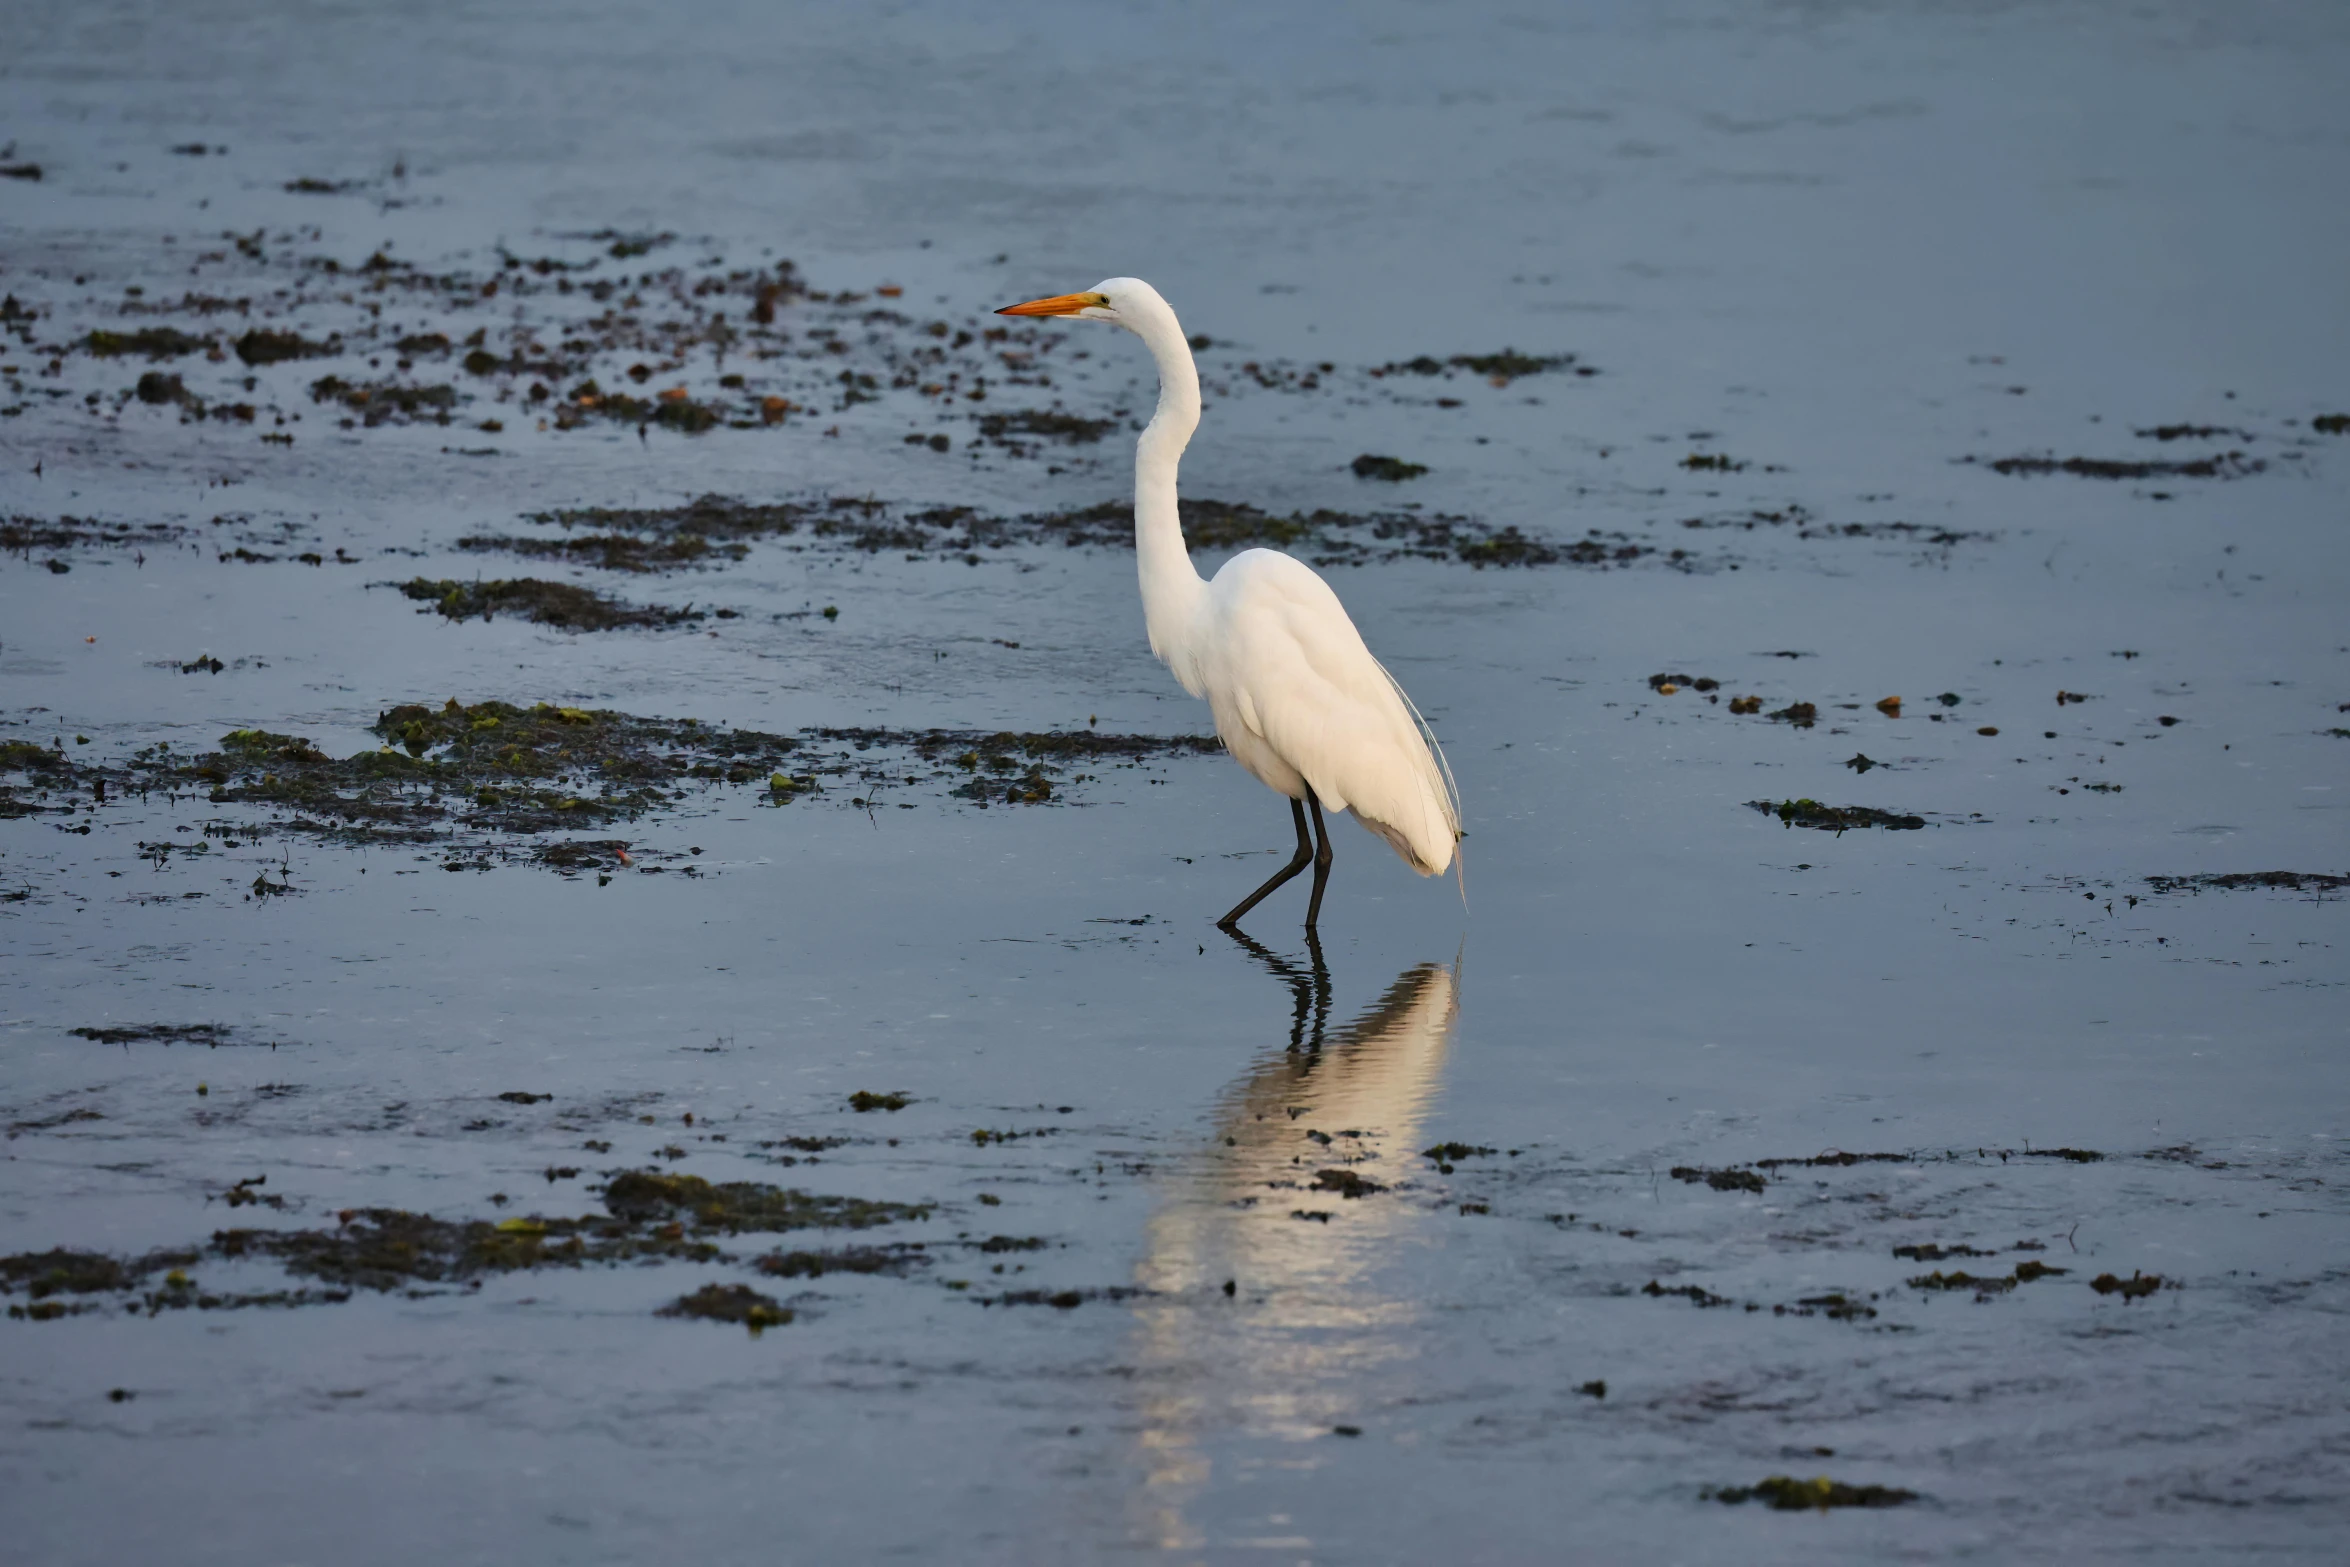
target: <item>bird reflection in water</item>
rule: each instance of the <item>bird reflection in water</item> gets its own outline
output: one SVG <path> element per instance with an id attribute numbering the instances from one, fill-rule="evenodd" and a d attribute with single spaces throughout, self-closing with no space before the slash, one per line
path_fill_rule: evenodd
<path id="1" fill-rule="evenodd" d="M 1407 970 L 1353 1021 L 1331 1029 L 1332 982 L 1318 942 L 1308 932 L 1309 963 L 1300 965 L 1235 932 L 1234 939 L 1292 990 L 1294 1011 L 1288 1044 L 1271 1048 L 1221 1096 L 1209 1145 L 1177 1168 L 1167 1199 L 1150 1223 L 1135 1305 L 1142 1483 L 1138 1533 L 1161 1548 L 1190 1549 L 1205 1544 L 1186 1514 L 1212 1477 L 1208 1441 L 1227 1434 L 1281 1442 L 1330 1437 L 1335 1427 L 1360 1424 L 1375 1372 L 1410 1355 L 1409 1336 L 1425 1307 L 1404 1293 L 1383 1288 L 1384 1267 L 1396 1242 L 1427 1219 L 1405 1187 L 1416 1173 L 1423 1115 L 1438 1085 L 1456 1023 L 1459 965 L 1423 964 Z"/>

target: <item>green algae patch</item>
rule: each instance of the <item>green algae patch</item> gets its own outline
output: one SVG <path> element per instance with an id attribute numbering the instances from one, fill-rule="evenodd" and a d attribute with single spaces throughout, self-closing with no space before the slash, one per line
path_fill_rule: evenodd
<path id="1" fill-rule="evenodd" d="M 631 605 L 578 585 L 531 578 L 504 580 L 433 580 L 420 577 L 399 585 L 402 595 L 427 606 L 418 613 L 436 612 L 455 622 L 478 618 L 486 622 L 505 614 L 577 632 L 631 627 L 662 628 L 705 621 L 707 611 Z"/>
<path id="2" fill-rule="evenodd" d="M 1875 1484 L 1853 1485 L 1823 1476 L 1803 1480 L 1783 1475 L 1768 1477 L 1752 1486 L 1718 1488 L 1707 1493 L 1713 1500 L 1732 1505 L 1759 1500 L 1773 1510 L 1788 1511 L 1828 1510 L 1836 1508 L 1888 1508 L 1916 1500 L 1917 1492 Z"/>
<path id="3" fill-rule="evenodd" d="M 741 1324 L 755 1337 L 768 1327 L 787 1325 L 794 1320 L 794 1313 L 779 1302 L 744 1285 L 709 1284 L 657 1311 L 656 1315 L 667 1318 L 683 1318 Z"/>
<path id="4" fill-rule="evenodd" d="M 614 1217 L 632 1224 L 675 1224 L 700 1234 L 790 1231 L 809 1228 L 859 1229 L 928 1217 L 929 1206 L 814 1194 L 754 1182 L 713 1183 L 696 1176 L 650 1171 L 629 1171 L 612 1178 L 603 1197 Z"/>
<path id="5" fill-rule="evenodd" d="M 1778 818 L 1784 826 L 1831 831 L 1840 835 L 1845 831 L 1872 827 L 1890 830 L 1916 830 L 1928 825 L 1922 816 L 1887 812 L 1874 808 L 1858 806 L 1831 807 L 1808 797 L 1777 802 L 1749 801 L 1749 808 Z"/>

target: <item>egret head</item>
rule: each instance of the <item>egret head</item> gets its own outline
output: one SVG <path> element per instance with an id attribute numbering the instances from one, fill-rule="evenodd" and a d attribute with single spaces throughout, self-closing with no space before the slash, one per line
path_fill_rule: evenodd
<path id="1" fill-rule="evenodd" d="M 1138 279 L 1121 277 L 1104 280 L 1089 291 L 1039 299 L 999 309 L 996 314 L 1027 317 L 1056 316 L 1108 321 L 1146 335 L 1148 327 L 1175 321 L 1172 310 L 1152 286 Z"/>

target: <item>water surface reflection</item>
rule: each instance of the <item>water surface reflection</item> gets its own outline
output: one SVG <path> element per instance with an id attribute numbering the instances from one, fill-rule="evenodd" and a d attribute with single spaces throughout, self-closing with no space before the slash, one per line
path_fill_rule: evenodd
<path id="1" fill-rule="evenodd" d="M 1165 1549 L 1204 1545 L 1189 1511 L 1213 1477 L 1212 1441 L 1225 1434 L 1303 1442 L 1358 1422 L 1374 1373 L 1409 1357 L 1409 1330 L 1427 1310 L 1422 1302 L 1382 1287 L 1383 1260 L 1427 1220 L 1401 1187 L 1413 1173 L 1423 1114 L 1437 1087 L 1453 1036 L 1460 984 L 1458 965 L 1422 964 L 1402 972 L 1378 1000 L 1345 1025 L 1329 1028 L 1333 983 L 1317 942 L 1304 966 L 1236 936 L 1292 992 L 1296 1003 L 1289 1041 L 1267 1052 L 1220 1097 L 1213 1138 L 1179 1168 L 1148 1231 L 1135 1311 L 1141 1423 L 1138 1533 Z"/>

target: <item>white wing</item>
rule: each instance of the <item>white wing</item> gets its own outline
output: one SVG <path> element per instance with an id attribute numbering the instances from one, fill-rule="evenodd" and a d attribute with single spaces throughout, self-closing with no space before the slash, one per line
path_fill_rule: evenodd
<path id="1" fill-rule="evenodd" d="M 1431 735 L 1399 686 L 1371 654 L 1332 589 L 1305 564 L 1278 552 L 1256 548 L 1232 558 L 1209 584 L 1207 654 L 1199 671 L 1227 745 L 1242 764 L 1274 788 L 1295 796 L 1301 778 L 1328 808 L 1349 810 L 1421 874 L 1439 874 L 1450 865 L 1459 828 L 1457 795 Z"/>

